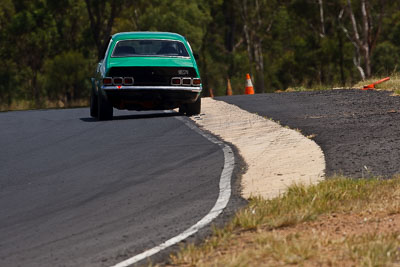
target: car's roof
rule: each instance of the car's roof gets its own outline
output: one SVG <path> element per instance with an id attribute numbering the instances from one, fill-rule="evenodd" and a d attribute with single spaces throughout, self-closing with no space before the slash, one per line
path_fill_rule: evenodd
<path id="1" fill-rule="evenodd" d="M 112 39 L 117 41 L 121 40 L 136 39 L 159 39 L 176 40 L 183 41 L 187 40 L 181 35 L 176 33 L 164 32 L 120 32 L 122 33 L 113 34 Z"/>

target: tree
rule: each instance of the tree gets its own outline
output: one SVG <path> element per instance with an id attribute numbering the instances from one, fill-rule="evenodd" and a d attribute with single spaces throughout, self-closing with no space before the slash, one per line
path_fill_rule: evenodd
<path id="1" fill-rule="evenodd" d="M 264 68 L 263 42 L 265 37 L 271 30 L 271 28 L 275 20 L 275 15 L 279 7 L 277 1 L 255 0 L 243 0 L 238 3 L 240 7 L 240 12 L 243 24 L 243 33 L 245 38 L 249 60 L 252 66 L 254 66 L 256 74 L 256 80 L 255 84 L 256 92 L 261 93 L 265 92 Z"/>
<path id="2" fill-rule="evenodd" d="M 124 0 L 109 0 L 105 1 L 95 0 L 85 0 L 87 10 L 91 27 L 92 34 L 97 50 L 98 59 L 100 59 L 104 56 L 103 52 L 111 34 L 113 25 L 116 17 L 124 7 Z"/>
<path id="3" fill-rule="evenodd" d="M 5 40 L 7 56 L 13 59 L 17 66 L 17 79 L 21 81 L 20 85 L 24 91 L 28 91 L 29 98 L 35 101 L 37 105 L 41 102 L 41 93 L 42 89 L 38 83 L 38 77 L 42 70 L 44 60 L 49 54 L 52 49 L 54 40 L 56 40 L 56 31 L 54 22 L 47 9 L 45 0 L 23 1 L 13 1 L 15 12 L 6 31 L 7 35 Z"/>
<path id="4" fill-rule="evenodd" d="M 65 51 L 76 50 L 80 51 L 82 50 L 86 50 L 88 41 L 84 40 L 90 38 L 85 38 L 85 32 L 90 28 L 87 19 L 86 3 L 82 0 L 46 0 L 48 12 L 54 20 L 58 36 L 54 42 L 54 46 L 52 49 L 51 58 Z"/>
<path id="5" fill-rule="evenodd" d="M 108 45 L 107 41 L 112 33 L 123 31 L 167 31 L 180 33 L 186 37 L 199 57 L 198 63 L 205 92 L 211 87 L 216 95 L 225 94 L 227 78 L 231 81 L 233 93 L 243 93 L 246 72 L 250 72 L 255 80 L 256 92 L 272 92 L 277 89 L 284 90 L 291 87 L 335 86 L 349 84 L 373 75 L 389 74 L 398 70 L 400 43 L 398 36 L 400 32 L 400 4 L 397 0 L 390 3 L 386 0 L 343 0 L 335 1 L 313 0 L 233 0 L 137 0 L 133 1 L 119 0 L 0 0 L 0 60 L 4 63 L 0 68 L 0 101 L 10 104 L 22 100 L 39 104 L 47 100 L 56 101 L 67 99 L 77 100 L 86 96 L 90 87 L 86 84 L 95 64 L 103 55 L 104 48 Z M 79 65 L 80 73 L 74 71 L 74 65 Z M 57 80 L 63 81 L 67 86 L 57 85 Z M 66 74 L 62 76 L 56 69 L 62 69 Z"/>
<path id="6" fill-rule="evenodd" d="M 61 100 L 65 103 L 69 104 L 73 100 L 77 100 L 88 96 L 88 90 L 84 90 L 85 88 L 89 88 L 89 81 L 86 61 L 82 54 L 74 51 L 67 51 L 58 55 L 51 59 L 46 60 L 44 65 L 45 77 L 44 86 L 47 92 L 48 98 L 54 101 Z"/>
<path id="7" fill-rule="evenodd" d="M 386 4 L 386 0 L 380 0 L 376 8 L 372 8 L 370 1 L 366 0 L 361 0 L 360 3 L 361 19 L 358 23 L 356 17 L 351 1 L 352 0 L 346 0 L 346 3 L 339 14 L 339 19 L 342 23 L 341 26 L 347 37 L 351 42 L 355 49 L 353 60 L 354 64 L 358 70 L 363 81 L 371 76 L 371 56 L 373 51 L 376 46 L 379 35 L 381 31 L 382 21 L 384 14 L 384 9 Z M 343 22 L 346 14 L 350 22 L 350 27 L 347 27 Z M 371 10 L 379 10 L 376 14 Z"/>

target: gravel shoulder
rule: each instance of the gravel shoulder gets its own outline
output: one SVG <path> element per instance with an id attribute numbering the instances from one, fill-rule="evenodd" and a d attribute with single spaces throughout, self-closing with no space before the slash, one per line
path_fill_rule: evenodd
<path id="1" fill-rule="evenodd" d="M 313 136 L 313 140 L 321 147 L 325 155 L 326 163 L 326 175 L 331 176 L 337 174 L 353 177 L 370 177 L 374 176 L 389 178 L 400 172 L 400 122 L 400 98 L 387 91 L 365 91 L 348 89 L 350 90 L 334 90 L 311 92 L 299 92 L 222 97 L 216 98 L 237 106 L 250 112 L 265 116 L 293 129 L 299 129 L 304 136 Z"/>
<path id="2" fill-rule="evenodd" d="M 238 151 L 245 161 L 247 165 L 247 171 L 242 177 L 242 197 L 247 198 L 261 196 L 265 198 L 273 198 L 285 191 L 288 186 L 294 183 L 299 183 L 308 184 L 317 182 L 323 179 L 324 175 L 325 163 L 323 152 L 315 142 L 305 137 L 298 132 L 281 126 L 276 123 L 254 114 L 248 112 L 233 105 L 228 104 L 222 101 L 217 101 L 210 98 L 204 98 L 202 101 L 203 114 L 192 119 L 204 129 L 211 132 L 237 147 Z"/>

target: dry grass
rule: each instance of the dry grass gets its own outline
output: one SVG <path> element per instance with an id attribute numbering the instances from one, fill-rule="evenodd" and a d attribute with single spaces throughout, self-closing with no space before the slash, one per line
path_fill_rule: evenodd
<path id="1" fill-rule="evenodd" d="M 38 105 L 38 104 L 34 103 L 34 101 L 21 100 L 12 102 L 10 105 L 0 103 L 0 112 L 3 111 L 13 111 L 22 110 L 43 109 L 48 109 L 65 108 L 86 107 L 89 105 L 89 101 L 85 99 L 86 100 L 77 100 L 69 102 L 57 101 L 51 101 L 47 100 L 42 103 Z"/>
<path id="2" fill-rule="evenodd" d="M 360 81 L 354 85 L 346 87 L 336 86 L 318 85 L 314 85 L 310 88 L 311 87 L 304 86 L 290 87 L 285 90 L 277 90 L 276 93 L 288 92 L 311 91 L 318 91 L 336 89 L 346 89 L 350 88 L 361 89 L 365 86 L 371 84 L 386 77 L 373 77 L 364 81 Z M 382 83 L 375 86 L 375 89 L 380 90 L 384 90 L 393 91 L 396 95 L 400 95 L 400 73 L 393 73 L 389 76 L 390 80 Z"/>
<path id="3" fill-rule="evenodd" d="M 393 91 L 397 94 L 399 94 L 400 92 L 400 73 L 393 73 L 393 74 L 389 76 L 390 80 L 377 85 L 374 87 L 378 90 L 386 90 Z M 363 86 L 374 83 L 375 82 L 380 80 L 386 77 L 373 77 L 364 81 L 361 81 L 353 86 L 355 88 L 359 88 L 359 89 L 363 88 Z"/>
<path id="4" fill-rule="evenodd" d="M 330 90 L 336 86 L 320 85 L 315 85 L 311 87 L 302 86 L 290 87 L 283 91 L 279 91 L 281 90 L 276 91 L 277 93 L 284 92 L 293 92 L 310 91 L 315 91 Z"/>
<path id="5" fill-rule="evenodd" d="M 318 266 L 386 266 L 400 264 L 400 177 L 389 180 L 369 179 L 354 180 L 341 177 L 336 177 L 322 182 L 318 185 L 307 187 L 300 185 L 291 186 L 285 194 L 272 200 L 265 200 L 258 198 L 252 199 L 247 207 L 237 213 L 233 220 L 223 229 L 214 229 L 214 235 L 209 238 L 200 246 L 189 245 L 182 247 L 180 251 L 170 256 L 170 265 L 177 266 L 285 266 L 289 265 Z"/>

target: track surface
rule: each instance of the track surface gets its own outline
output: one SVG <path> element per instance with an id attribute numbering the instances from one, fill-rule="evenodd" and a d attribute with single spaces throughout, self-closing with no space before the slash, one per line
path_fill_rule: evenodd
<path id="1" fill-rule="evenodd" d="M 316 135 L 312 138 L 323 149 L 326 159 L 326 174 L 330 176 L 336 174 L 342 174 L 354 177 L 368 177 L 373 176 L 390 177 L 400 172 L 400 97 L 390 96 L 391 92 L 377 91 L 345 90 L 330 90 L 315 92 L 297 92 L 289 93 L 223 97 L 217 99 L 236 105 L 245 110 L 265 116 L 293 129 L 300 129 L 304 135 Z"/>
<path id="2" fill-rule="evenodd" d="M 0 266 L 109 266 L 157 245 L 190 227 L 210 211 L 218 196 L 218 185 L 224 159 L 220 148 L 186 126 L 172 114 L 158 113 L 154 114 L 138 113 L 118 113 L 115 121 L 97 122 L 87 117 L 88 109 L 73 109 L 67 110 L 33 111 L 0 113 Z"/>

